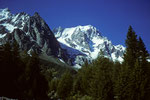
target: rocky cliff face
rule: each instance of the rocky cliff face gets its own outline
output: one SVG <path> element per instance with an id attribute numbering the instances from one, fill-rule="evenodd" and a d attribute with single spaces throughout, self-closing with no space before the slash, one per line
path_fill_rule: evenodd
<path id="1" fill-rule="evenodd" d="M 62 49 L 59 43 L 56 39 L 53 33 L 50 29 L 48 25 L 46 23 L 40 16 L 37 12 L 32 16 L 30 16 L 24 12 L 16 14 L 15 15 L 10 13 L 11 12 L 7 9 L 1 9 L 0 12 L 0 44 L 3 44 L 7 42 L 8 41 L 12 42 L 15 40 L 17 41 L 19 45 L 21 50 L 27 50 L 29 54 L 31 51 L 35 51 L 40 54 L 44 53 L 48 56 L 53 56 L 62 59 L 67 62 L 69 59 L 66 52 Z"/>

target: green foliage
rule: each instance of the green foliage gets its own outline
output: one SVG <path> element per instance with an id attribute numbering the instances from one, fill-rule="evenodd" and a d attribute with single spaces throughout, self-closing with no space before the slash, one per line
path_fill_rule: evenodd
<path id="1" fill-rule="evenodd" d="M 137 58 L 138 44 L 137 35 L 136 35 L 131 26 L 130 26 L 128 30 L 127 37 L 127 38 L 125 42 L 126 46 L 126 52 L 124 56 L 124 64 L 127 64 L 125 65 L 130 66 L 131 64 L 131 66 L 135 64 L 135 62 L 138 57 Z"/>
<path id="2" fill-rule="evenodd" d="M 149 95 L 147 94 L 150 94 L 150 80 L 149 76 L 150 70 L 150 66 L 148 66 L 148 64 L 147 59 L 149 55 L 141 38 L 137 39 L 137 35 L 133 31 L 131 27 L 130 27 L 128 32 L 127 35 L 126 46 L 127 46 L 125 55 L 123 64 L 119 74 L 118 78 L 115 83 L 115 89 L 116 97 L 118 97 L 118 100 L 148 100 Z"/>
<path id="3" fill-rule="evenodd" d="M 90 65 L 87 63 L 86 62 L 78 72 L 77 80 L 75 80 L 76 84 L 75 82 L 74 87 L 75 91 L 77 91 L 81 93 L 83 95 L 88 95 L 90 90 L 89 91 L 90 87 L 89 89 L 90 85 L 90 83 L 89 85 L 92 74 L 91 75 L 92 70 L 92 66 L 91 68 Z"/>
<path id="4" fill-rule="evenodd" d="M 57 94 L 59 98 L 64 99 L 65 99 L 70 96 L 72 89 L 72 85 L 73 81 L 72 74 L 71 76 L 70 72 L 65 72 L 62 76 L 59 82 L 57 89 Z"/>
<path id="5" fill-rule="evenodd" d="M 98 99 L 102 100 L 113 100 L 113 90 L 112 75 L 113 61 L 112 63 L 109 59 L 101 57 L 100 57 L 95 61 L 93 62 L 92 67 L 93 68 L 92 73 L 92 77 L 90 85 L 90 95 L 96 99 L 100 98 Z"/>
<path id="6" fill-rule="evenodd" d="M 80 100 L 98 100 L 113 100 L 113 84 L 112 79 L 113 69 L 112 71 L 113 66 L 113 62 L 108 59 L 103 57 L 104 56 L 100 56 L 91 64 L 85 63 L 82 67 L 82 68 L 78 70 L 78 74 L 77 74 L 75 79 L 74 80 L 73 89 L 74 95 L 73 97 Z"/>

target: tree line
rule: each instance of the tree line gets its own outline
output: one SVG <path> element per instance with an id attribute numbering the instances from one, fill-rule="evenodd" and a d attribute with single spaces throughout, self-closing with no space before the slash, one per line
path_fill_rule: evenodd
<path id="1" fill-rule="evenodd" d="M 21 55 L 20 53 L 19 46 L 15 40 L 13 43 L 11 43 L 7 42 L 6 44 L 1 47 L 0 52 L 0 97 L 2 96 L 19 99 L 20 100 L 34 100 L 32 99 L 41 100 L 43 99 L 46 100 L 48 99 L 47 93 L 48 87 L 48 83 L 44 75 L 42 74 L 41 73 L 40 65 L 38 56 L 35 52 L 31 53 L 31 57 L 27 52 L 25 52 Z"/>
<path id="2" fill-rule="evenodd" d="M 37 54 L 33 52 L 29 56 L 26 52 L 20 55 L 18 43 L 14 42 L 11 47 L 9 43 L 7 43 L 2 47 L 2 51 L 0 50 L 0 91 L 0 96 L 4 96 L 28 100 L 32 99 L 39 100 L 59 100 L 57 99 L 64 100 L 150 100 L 150 62 L 148 62 L 149 54 L 147 50 L 141 37 L 138 37 L 130 25 L 128 30 L 127 37 L 125 42 L 126 46 L 126 50 L 124 56 L 124 60 L 122 63 L 118 62 L 114 62 L 109 59 L 104 57 L 102 50 L 97 58 L 91 63 L 86 62 L 76 73 L 69 70 L 66 70 L 63 75 L 58 75 L 57 70 L 53 69 L 49 69 L 41 64 L 39 61 L 39 58 Z M 48 66 L 56 66 L 50 63 Z"/>

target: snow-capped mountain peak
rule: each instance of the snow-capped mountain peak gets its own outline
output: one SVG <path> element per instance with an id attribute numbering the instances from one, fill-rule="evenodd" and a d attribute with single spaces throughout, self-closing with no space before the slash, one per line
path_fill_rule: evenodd
<path id="1" fill-rule="evenodd" d="M 82 26 L 80 25 L 76 27 L 66 28 L 64 29 L 60 27 L 54 29 L 55 36 L 58 37 L 62 36 L 63 37 L 71 37 L 72 35 L 77 33 L 80 32 L 80 34 L 88 34 L 86 35 L 90 38 L 95 36 L 93 35 L 98 36 L 96 35 L 101 36 L 101 34 L 94 26 L 90 25 Z M 63 31 L 63 34 L 60 33 Z M 58 32 L 55 32 L 56 31 Z"/>
<path id="2" fill-rule="evenodd" d="M 23 28 L 25 24 L 28 20 L 30 17 L 29 15 L 23 12 L 15 14 L 11 14 L 10 10 L 7 8 L 3 9 L 0 9 L 0 27 L 5 27 L 6 31 L 3 33 L 0 34 L 8 33 L 6 32 L 12 33 L 14 29 L 18 28 L 22 30 L 23 30 Z"/>
<path id="3" fill-rule="evenodd" d="M 3 9 L 0 9 L 0 21 L 11 18 L 12 14 L 11 14 L 9 9 L 7 8 Z"/>
<path id="4" fill-rule="evenodd" d="M 15 39 L 19 45 L 21 50 L 26 50 L 29 54 L 33 51 L 35 51 L 42 56 L 47 57 L 51 56 L 59 58 L 69 63 L 70 63 L 69 59 L 65 50 L 64 52 L 63 50 L 60 46 L 54 35 L 47 24 L 46 23 L 40 16 L 37 12 L 32 16 L 31 16 L 24 12 L 19 13 L 15 14 L 11 14 L 10 10 L 7 8 L 5 9 L 0 9 L 0 45 L 2 45 L 6 43 L 8 40 L 11 44 Z"/>
<path id="5" fill-rule="evenodd" d="M 70 57 L 74 57 L 75 55 L 74 61 L 77 66 L 82 65 L 84 62 L 84 60 L 92 61 L 94 59 L 98 56 L 100 51 L 103 51 L 104 55 L 105 56 L 109 58 L 114 61 L 118 61 L 122 62 L 123 60 L 123 54 L 125 50 L 125 49 L 122 45 L 118 45 L 116 46 L 112 44 L 112 42 L 105 37 L 100 34 L 102 33 L 93 26 L 91 25 L 87 25 L 85 26 L 80 26 L 68 28 L 62 29 L 64 28 L 58 27 L 60 28 L 55 28 L 53 31 L 55 35 L 55 36 L 60 43 L 63 44 L 62 48 L 67 49 L 66 47 L 67 45 L 70 48 L 80 51 L 81 52 L 71 52 L 73 51 L 69 49 L 68 52 L 70 52 Z M 64 46 L 65 44 L 66 46 Z"/>

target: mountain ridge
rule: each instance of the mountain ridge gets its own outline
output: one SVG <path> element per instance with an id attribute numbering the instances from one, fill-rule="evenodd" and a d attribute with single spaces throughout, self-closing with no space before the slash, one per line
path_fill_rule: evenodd
<path id="1" fill-rule="evenodd" d="M 64 61 L 66 63 L 77 68 L 79 68 L 83 65 L 85 61 L 92 62 L 92 60 L 96 59 L 100 51 L 103 51 L 105 57 L 106 57 L 114 61 L 118 61 L 122 62 L 123 60 L 123 54 L 126 48 L 121 45 L 113 45 L 110 40 L 109 41 L 106 37 L 102 36 L 102 33 L 95 27 L 91 25 L 87 25 L 83 26 L 80 25 L 75 27 L 67 28 L 63 28 L 59 27 L 52 30 L 51 32 L 51 30 L 47 24 L 36 11 L 33 16 L 31 16 L 24 12 L 19 13 L 15 14 L 12 14 L 8 8 L 5 9 L 0 9 L 0 45 L 4 44 L 7 41 L 13 42 L 15 40 L 17 41 L 19 45 L 21 50 L 27 50 L 29 54 L 31 51 L 35 51 L 39 54 L 42 54 L 48 56 L 53 56 L 57 58 L 62 62 Z"/>

